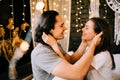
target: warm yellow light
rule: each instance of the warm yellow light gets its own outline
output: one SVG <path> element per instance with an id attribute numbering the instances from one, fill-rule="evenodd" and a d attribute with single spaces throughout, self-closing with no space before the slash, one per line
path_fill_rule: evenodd
<path id="1" fill-rule="evenodd" d="M 44 3 L 42 2 L 37 2 L 36 6 L 36 10 L 42 10 L 44 7 Z"/>
<path id="2" fill-rule="evenodd" d="M 68 20 L 66 20 L 67 25 L 68 24 Z"/>
<path id="3" fill-rule="evenodd" d="M 56 11 L 58 9 L 53 9 Z"/>
<path id="4" fill-rule="evenodd" d="M 29 44 L 27 41 L 23 41 L 20 45 L 20 49 L 25 52 L 26 51 L 28 50 L 30 45 Z"/>
<path id="5" fill-rule="evenodd" d="M 78 27 L 77 23 L 76 26 L 77 27 Z"/>
<path id="6" fill-rule="evenodd" d="M 32 15 L 33 16 L 36 14 L 33 12 Z"/>
<path id="7" fill-rule="evenodd" d="M 53 4 L 54 5 L 56 5 L 55 1 Z"/>
<path id="8" fill-rule="evenodd" d="M 67 10 L 65 7 L 63 10 Z"/>
<path id="9" fill-rule="evenodd" d="M 80 25 L 83 26 L 82 22 Z"/>
<path id="10" fill-rule="evenodd" d="M 33 5 L 35 5 L 35 2 L 32 2 Z"/>
<path id="11" fill-rule="evenodd" d="M 67 15 L 64 15 L 64 18 L 67 18 Z"/>
<path id="12" fill-rule="evenodd" d="M 82 5 L 80 8 L 83 9 Z"/>
<path id="13" fill-rule="evenodd" d="M 33 11 L 35 8 L 36 7 L 32 7 Z"/>

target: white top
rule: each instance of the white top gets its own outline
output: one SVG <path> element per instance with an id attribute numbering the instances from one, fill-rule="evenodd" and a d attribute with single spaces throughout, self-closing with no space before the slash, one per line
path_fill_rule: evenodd
<path id="1" fill-rule="evenodd" d="M 95 55 L 93 59 L 92 64 L 91 64 L 95 69 L 92 70 L 88 72 L 87 79 L 90 80 L 114 80 L 112 76 L 112 69 L 111 71 L 112 66 L 112 62 L 110 54 L 108 51 L 103 51 L 105 52 L 100 52 L 100 53 Z"/>

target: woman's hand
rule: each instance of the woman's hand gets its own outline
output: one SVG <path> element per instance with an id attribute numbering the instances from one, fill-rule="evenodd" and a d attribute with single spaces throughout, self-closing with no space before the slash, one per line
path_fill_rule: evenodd
<path id="1" fill-rule="evenodd" d="M 44 42 L 52 47 L 52 46 L 57 44 L 57 40 L 52 36 L 49 34 L 48 35 L 43 32 L 42 38 Z"/>
<path id="2" fill-rule="evenodd" d="M 45 43 L 51 46 L 56 53 L 59 51 L 59 47 L 58 46 L 57 41 L 54 37 L 49 34 L 48 35 L 43 32 L 42 38 Z"/>
<path id="3" fill-rule="evenodd" d="M 48 35 L 43 32 L 42 38 L 44 42 L 51 46 L 58 56 L 59 56 L 64 59 L 65 59 L 65 58 L 59 49 L 59 47 L 57 43 L 57 42 L 54 37 L 48 34 Z"/>

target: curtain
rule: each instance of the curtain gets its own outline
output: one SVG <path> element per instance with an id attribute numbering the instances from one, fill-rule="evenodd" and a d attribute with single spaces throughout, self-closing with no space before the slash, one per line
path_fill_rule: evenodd
<path id="1" fill-rule="evenodd" d="M 99 0 L 90 0 L 90 4 L 89 13 L 89 18 L 95 17 L 99 17 L 99 4 L 100 6 Z"/>
<path id="2" fill-rule="evenodd" d="M 65 35 L 64 39 L 60 40 L 59 42 L 65 51 L 68 51 L 69 43 L 70 29 L 70 22 L 71 18 L 70 20 L 71 12 L 71 0 L 51 0 L 47 1 L 49 2 L 49 10 L 57 10 L 55 11 L 59 12 L 60 16 L 61 14 L 65 23 L 65 27 L 66 26 L 68 30 L 66 30 L 64 35 Z"/>
<path id="3" fill-rule="evenodd" d="M 115 23 L 114 36 L 114 40 L 116 43 L 117 46 L 120 42 L 120 13 L 115 13 Z"/>
<path id="4" fill-rule="evenodd" d="M 34 40 L 35 35 L 34 37 L 35 34 L 35 30 L 38 25 L 39 21 L 38 23 L 39 19 L 38 21 L 39 16 L 43 13 L 43 9 L 42 9 L 39 7 L 42 7 L 41 4 L 39 5 L 38 6 L 40 9 L 37 9 L 36 5 L 40 2 L 43 2 L 43 0 L 30 0 L 30 6 L 31 20 L 31 27 L 32 37 L 33 41 L 32 39 L 33 43 L 33 47 L 35 47 L 37 44 Z"/>

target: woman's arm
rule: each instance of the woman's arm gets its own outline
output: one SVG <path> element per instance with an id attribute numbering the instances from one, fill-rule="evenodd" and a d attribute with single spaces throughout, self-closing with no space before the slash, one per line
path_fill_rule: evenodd
<path id="1" fill-rule="evenodd" d="M 77 61 L 75 62 L 77 63 L 71 64 L 64 59 L 57 65 L 55 67 L 51 72 L 53 75 L 67 79 L 74 80 L 82 80 L 87 72 L 92 61 L 93 57 L 94 51 L 96 47 L 99 43 L 100 41 L 100 36 L 103 34 L 101 33 L 97 35 L 93 40 L 90 46 L 90 47 L 81 58 Z"/>
<path id="2" fill-rule="evenodd" d="M 57 43 L 57 39 L 56 41 L 51 35 L 47 35 L 44 33 L 43 32 L 42 38 L 44 42 L 51 46 L 58 56 L 59 56 L 64 59 L 65 59 L 65 55 L 64 57 L 63 55 L 59 49 L 59 47 Z"/>
<path id="3" fill-rule="evenodd" d="M 71 57 L 71 62 L 74 63 L 79 59 L 80 59 L 80 58 L 83 54 L 84 53 L 87 46 L 87 42 L 83 40 L 82 41 L 80 45 L 76 51 L 75 50 L 75 54 L 74 52 L 73 55 Z"/>
<path id="4" fill-rule="evenodd" d="M 46 35 L 45 33 L 43 33 L 42 38 L 44 42 L 51 46 L 58 56 L 59 56 L 64 59 L 68 59 L 66 60 L 70 62 L 70 63 L 74 63 L 75 62 L 82 56 L 87 45 L 86 41 L 82 40 L 82 41 L 79 47 L 75 53 L 74 52 L 72 56 L 71 56 L 66 53 L 66 54 L 64 57 L 63 55 L 59 49 L 59 47 L 57 43 L 57 40 L 54 39 L 53 36 L 49 35 L 50 34 Z"/>

